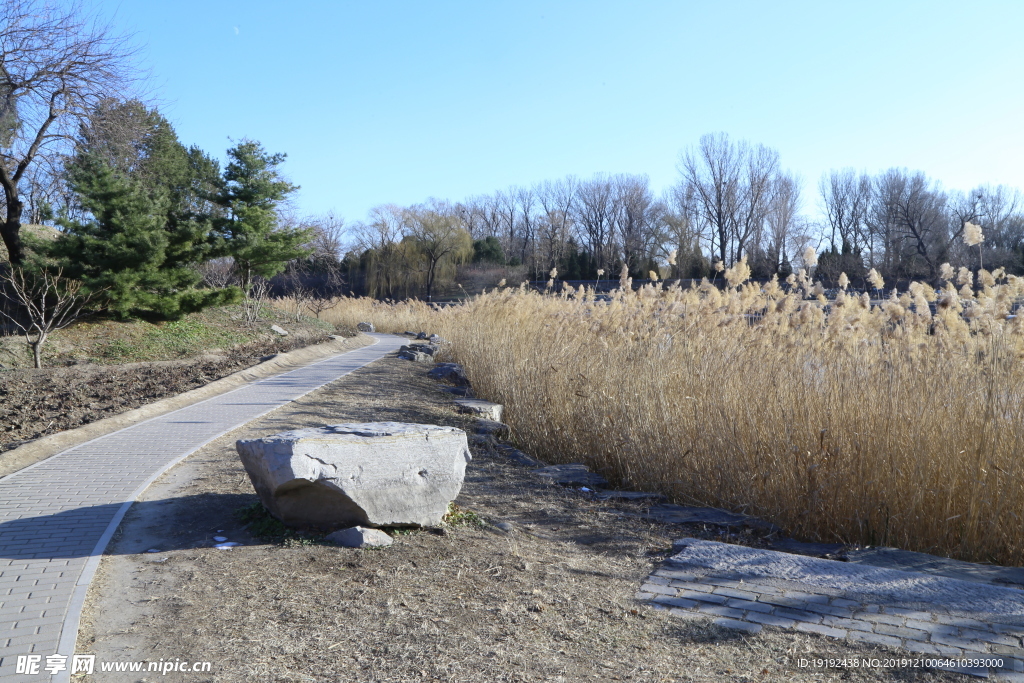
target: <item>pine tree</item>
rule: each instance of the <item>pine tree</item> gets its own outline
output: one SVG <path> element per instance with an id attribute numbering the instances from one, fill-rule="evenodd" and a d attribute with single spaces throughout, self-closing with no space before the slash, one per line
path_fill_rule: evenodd
<path id="1" fill-rule="evenodd" d="M 194 225 L 187 229 L 167 230 L 170 198 L 167 192 L 144 187 L 139 181 L 119 173 L 104 160 L 92 155 L 77 159 L 68 179 L 82 207 L 92 219 L 82 222 L 63 218 L 57 221 L 64 231 L 48 251 L 65 267 L 65 273 L 83 281 L 88 291 L 104 290 L 103 302 L 106 309 L 121 317 L 147 311 L 170 319 L 212 305 L 230 302 L 237 297 L 237 291 L 195 289 L 201 277 L 190 266 L 195 235 Z M 191 230 L 193 234 L 186 239 L 182 236 Z"/>
<path id="2" fill-rule="evenodd" d="M 269 278 L 283 271 L 288 261 L 308 256 L 312 251 L 305 246 L 312 238 L 311 230 L 283 227 L 279 225 L 277 207 L 287 196 L 298 188 L 281 178 L 277 169 L 287 155 L 281 154 L 268 154 L 257 141 L 244 140 L 227 152 L 230 160 L 223 173 L 220 188 L 215 201 L 224 210 L 224 215 L 214 220 L 219 255 L 229 256 L 234 260 L 236 271 L 245 292 L 249 291 L 256 276 Z"/>

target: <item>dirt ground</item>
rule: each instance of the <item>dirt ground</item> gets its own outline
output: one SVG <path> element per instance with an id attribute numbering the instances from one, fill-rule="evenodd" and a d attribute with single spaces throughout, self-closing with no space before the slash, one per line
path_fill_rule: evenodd
<path id="1" fill-rule="evenodd" d="M 292 334 L 287 337 L 269 336 L 216 353 L 188 359 L 111 365 L 86 364 L 38 369 L 7 370 L 0 373 L 0 453 L 46 435 L 74 428 L 133 409 L 142 405 L 196 388 L 260 362 L 261 358 L 327 340 L 327 333 L 322 330 L 311 334 Z"/>
<path id="2" fill-rule="evenodd" d="M 470 523 L 396 535 L 393 547 L 360 551 L 294 540 L 271 544 L 253 537 L 236 513 L 258 500 L 232 446 L 235 440 L 301 427 L 352 421 L 408 421 L 471 428 L 472 422 L 452 409 L 451 396 L 426 377 L 427 366 L 388 357 L 300 399 L 207 446 L 162 477 L 128 513 L 90 589 L 77 649 L 108 662 L 155 661 L 211 662 L 210 673 L 102 673 L 102 681 L 453 681 L 464 682 L 623 680 L 652 681 L 953 681 L 963 676 L 896 669 L 821 671 L 797 668 L 797 658 L 886 655 L 884 651 L 768 627 L 757 636 L 718 628 L 703 619 L 683 620 L 638 603 L 632 598 L 643 578 L 669 554 L 672 539 L 696 535 L 715 537 L 715 530 L 651 524 L 635 517 L 638 505 L 595 502 L 584 493 L 547 484 L 484 445 L 475 445 L 458 505 L 490 524 Z M 215 534 L 243 544 L 230 550 L 213 549 Z M 492 526 L 500 521 L 514 525 L 510 533 Z"/>

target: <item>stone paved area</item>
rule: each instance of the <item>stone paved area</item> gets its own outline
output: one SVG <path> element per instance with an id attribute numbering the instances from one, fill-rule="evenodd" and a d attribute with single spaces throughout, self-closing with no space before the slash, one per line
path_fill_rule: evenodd
<path id="1" fill-rule="evenodd" d="M 997 680 L 1024 681 L 1024 591 L 996 586 L 986 586 L 928 574 L 876 568 L 685 538 L 677 543 L 683 550 L 650 575 L 635 597 L 682 618 L 709 618 L 720 626 L 756 633 L 766 626 L 798 630 L 853 642 L 899 649 L 918 657 L 933 659 L 956 658 L 1003 658 L 1003 667 L 933 666 Z"/>
<path id="2" fill-rule="evenodd" d="M 90 441 L 0 479 L 0 680 L 46 680 L 46 655 L 72 655 L 84 596 L 105 548 L 129 505 L 157 476 L 210 441 L 278 407 L 396 350 L 405 339 L 388 335 L 375 335 L 377 343 L 263 380 Z M 17 655 L 42 654 L 41 676 L 16 676 Z M 55 674 L 55 681 L 68 680 L 69 670 Z"/>

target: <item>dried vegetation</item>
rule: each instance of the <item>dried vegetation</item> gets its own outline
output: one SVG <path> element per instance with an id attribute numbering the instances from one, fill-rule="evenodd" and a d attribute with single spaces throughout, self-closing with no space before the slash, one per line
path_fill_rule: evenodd
<path id="1" fill-rule="evenodd" d="M 915 282 L 908 292 L 887 294 L 876 274 L 877 298 L 840 291 L 832 300 L 802 272 L 787 283 L 743 284 L 749 272 L 741 262 L 723 274 L 730 286 L 620 288 L 609 300 L 595 300 L 592 292 L 570 287 L 543 295 L 520 288 L 494 290 L 459 306 L 434 311 L 422 303 L 383 303 L 349 298 L 329 313 L 329 321 L 345 326 L 369 319 L 379 331 L 430 330 L 452 341 L 451 355 L 465 366 L 477 395 L 503 404 L 519 445 L 550 462 L 586 461 L 619 484 L 669 494 L 675 501 L 714 505 L 758 515 L 805 539 L 889 545 L 972 560 L 1021 565 L 1024 546 L 1024 467 L 1018 455 L 1024 451 L 1024 323 L 1010 312 L 1024 290 L 1024 280 L 981 270 L 975 284 L 971 272 L 943 267 L 944 286 L 937 290 Z"/>

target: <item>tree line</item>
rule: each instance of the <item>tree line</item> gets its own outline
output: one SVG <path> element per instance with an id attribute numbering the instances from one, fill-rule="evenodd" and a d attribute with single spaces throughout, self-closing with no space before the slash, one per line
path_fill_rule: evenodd
<path id="1" fill-rule="evenodd" d="M 594 280 L 626 268 L 633 278 L 705 278 L 744 259 L 755 278 L 785 277 L 804 264 L 803 255 L 809 246 L 817 256 L 816 276 L 833 286 L 842 273 L 860 287 L 872 267 L 889 282 L 912 279 L 936 281 L 942 262 L 975 270 L 984 265 L 1016 274 L 1024 273 L 1024 203 L 1016 188 L 983 185 L 969 191 L 947 190 L 920 171 L 894 168 L 874 175 L 847 169 L 829 171 L 820 179 L 815 197 L 803 197 L 801 179 L 781 166 L 777 150 L 733 139 L 721 133 L 706 135 L 679 156 L 679 181 L 657 196 L 645 175 L 599 174 L 587 179 L 569 176 L 454 202 L 433 200 L 426 206 L 404 208 L 390 205 L 373 208 L 367 221 L 354 225 L 354 250 L 348 257 L 353 280 L 366 283 L 366 294 L 385 296 L 413 295 L 423 291 L 421 269 L 407 251 L 421 239 L 423 211 L 442 217 L 450 229 L 461 228 L 463 248 L 447 260 L 448 269 L 469 260 L 522 267 L 530 280 L 546 280 L 553 268 L 563 279 Z M 985 239 L 980 248 L 969 248 L 963 238 L 967 224 L 981 225 Z"/>

